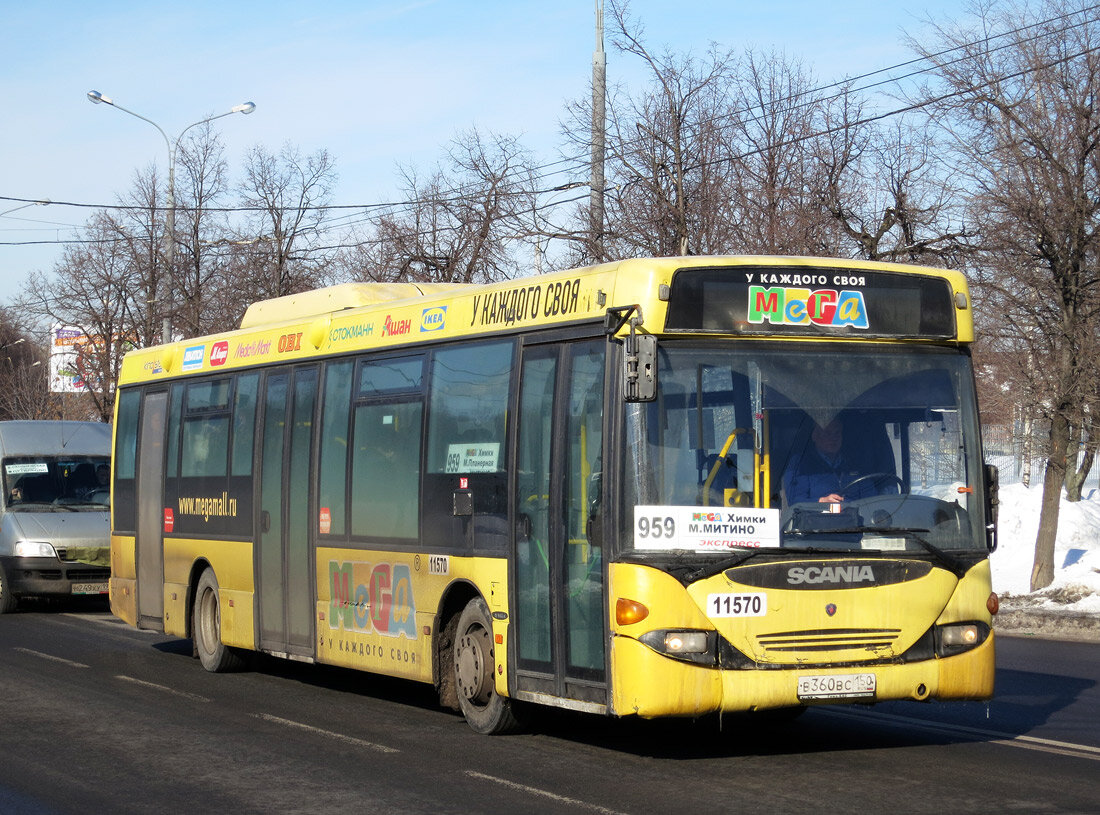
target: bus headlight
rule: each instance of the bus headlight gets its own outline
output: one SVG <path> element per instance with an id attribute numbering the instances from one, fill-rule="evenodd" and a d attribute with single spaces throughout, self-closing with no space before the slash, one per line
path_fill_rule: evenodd
<path id="1" fill-rule="evenodd" d="M 675 630 L 657 630 L 647 632 L 640 637 L 640 641 L 662 655 L 681 660 L 701 664 L 712 665 L 716 664 L 716 632 L 685 629 Z"/>
<path id="2" fill-rule="evenodd" d="M 971 622 L 969 623 L 958 623 L 938 626 L 936 630 L 936 650 L 938 656 L 948 656 L 969 650 L 981 644 L 988 637 L 989 627 L 983 623 Z"/>
<path id="3" fill-rule="evenodd" d="M 54 547 L 49 542 L 39 541 L 20 541 L 15 544 L 14 550 L 14 554 L 19 557 L 40 557 L 55 558 L 57 557 Z"/>

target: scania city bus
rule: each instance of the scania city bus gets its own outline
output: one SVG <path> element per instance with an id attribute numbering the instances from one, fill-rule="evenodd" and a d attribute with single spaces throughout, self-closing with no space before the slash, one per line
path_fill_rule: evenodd
<path id="1" fill-rule="evenodd" d="M 512 730 L 522 705 L 538 704 L 618 716 L 663 717 L 901 699 L 985 699 L 993 692 L 994 650 L 989 554 L 995 543 L 996 472 L 983 464 L 971 359 L 972 313 L 966 279 L 954 272 L 849 260 L 748 256 L 637 259 L 488 285 L 349 284 L 253 304 L 237 331 L 130 352 L 122 366 L 115 421 L 111 599 L 114 613 L 133 625 L 193 639 L 201 663 L 212 672 L 238 668 L 252 651 L 434 683 L 443 704 L 461 710 L 475 731 Z"/>

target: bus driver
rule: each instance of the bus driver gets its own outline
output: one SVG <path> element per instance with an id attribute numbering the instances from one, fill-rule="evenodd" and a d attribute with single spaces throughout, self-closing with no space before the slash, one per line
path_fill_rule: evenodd
<path id="1" fill-rule="evenodd" d="M 823 426 L 815 425 L 805 449 L 793 452 L 788 466 L 783 475 L 783 487 L 788 504 L 807 502 L 839 503 L 845 500 L 856 500 L 881 493 L 886 482 L 894 480 L 885 467 L 868 468 L 866 451 L 858 454 L 844 444 L 844 426 L 838 415 Z"/>

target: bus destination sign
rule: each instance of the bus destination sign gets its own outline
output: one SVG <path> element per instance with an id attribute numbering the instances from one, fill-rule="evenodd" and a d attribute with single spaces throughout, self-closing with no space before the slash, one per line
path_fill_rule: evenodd
<path id="1" fill-rule="evenodd" d="M 954 304 L 950 284 L 941 277 L 840 268 L 796 267 L 737 267 L 680 269 L 673 275 L 666 326 L 668 332 L 700 332 L 806 336 L 954 338 L 955 334 Z"/>

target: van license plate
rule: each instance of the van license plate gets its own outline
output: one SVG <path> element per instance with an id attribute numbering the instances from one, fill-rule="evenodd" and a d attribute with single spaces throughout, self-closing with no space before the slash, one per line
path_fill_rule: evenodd
<path id="1" fill-rule="evenodd" d="M 75 595 L 107 594 L 109 591 L 108 583 L 74 583 L 71 587 L 71 593 Z"/>
<path id="2" fill-rule="evenodd" d="M 858 674 L 800 676 L 797 681 L 797 694 L 800 699 L 813 700 L 873 698 L 876 690 L 876 676 L 872 673 Z"/>

